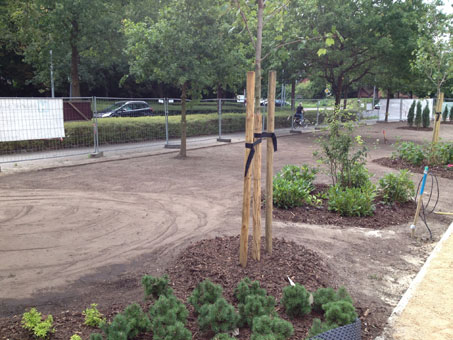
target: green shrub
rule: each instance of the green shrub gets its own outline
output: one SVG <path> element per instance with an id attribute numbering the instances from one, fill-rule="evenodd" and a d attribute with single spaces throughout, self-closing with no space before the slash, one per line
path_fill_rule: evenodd
<path id="1" fill-rule="evenodd" d="M 414 123 L 414 118 L 416 103 L 416 101 L 413 101 L 410 107 L 407 117 L 408 125 L 412 127 Z"/>
<path id="2" fill-rule="evenodd" d="M 416 107 L 416 113 L 414 122 L 416 127 L 419 128 L 421 126 L 422 122 L 422 105 L 420 101 L 418 101 Z"/>
<path id="3" fill-rule="evenodd" d="M 112 323 L 102 323 L 100 327 L 106 335 L 106 340 L 127 340 L 130 328 L 127 318 L 121 314 L 117 314 L 113 319 Z"/>
<path id="4" fill-rule="evenodd" d="M 311 329 L 309 331 L 308 338 L 311 338 L 316 336 L 327 331 L 338 327 L 338 325 L 333 323 L 321 322 L 321 320 L 316 318 L 313 321 Z"/>
<path id="5" fill-rule="evenodd" d="M 442 113 L 442 121 L 445 122 L 446 122 L 449 114 L 449 110 L 447 105 L 446 105 Z"/>
<path id="6" fill-rule="evenodd" d="M 450 107 L 449 120 L 452 121 L 453 121 L 453 106 Z"/>
<path id="7" fill-rule="evenodd" d="M 199 313 L 202 306 L 206 304 L 212 304 L 218 299 L 222 296 L 222 292 L 223 290 L 221 286 L 213 283 L 207 279 L 200 283 L 199 283 L 192 293 L 188 300 L 188 301 L 194 308 L 197 314 Z"/>
<path id="8" fill-rule="evenodd" d="M 398 175 L 391 173 L 387 174 L 379 180 L 378 190 L 381 197 L 384 202 L 389 203 L 399 202 L 402 203 L 410 201 L 414 197 L 415 193 L 415 189 L 414 184 L 411 179 L 411 173 L 407 170 L 401 170 Z"/>
<path id="9" fill-rule="evenodd" d="M 411 164 L 416 165 L 421 165 L 425 158 L 425 152 L 423 147 L 419 145 L 412 142 L 400 142 L 402 143 L 397 143 L 396 148 L 396 154 L 393 156 L 399 158 Z"/>
<path id="10" fill-rule="evenodd" d="M 264 316 L 256 317 L 253 321 L 252 334 L 250 340 L 284 340 L 290 338 L 294 333 L 294 329 L 291 323 L 287 321 L 277 317 L 271 317 L 267 315 L 262 315 Z"/>
<path id="11" fill-rule="evenodd" d="M 306 315 L 310 313 L 311 309 L 310 303 L 309 301 L 310 297 L 310 293 L 305 289 L 305 287 L 297 283 L 296 282 L 295 286 L 288 286 L 283 289 L 283 296 L 281 302 L 285 308 L 286 312 L 290 317 L 294 317 Z"/>
<path id="12" fill-rule="evenodd" d="M 423 108 L 422 117 L 422 124 L 424 128 L 425 128 L 429 127 L 430 123 L 430 110 L 427 103 L 424 109 Z"/>
<path id="13" fill-rule="evenodd" d="M 294 165 L 285 165 L 282 170 L 276 175 L 283 178 L 289 181 L 297 181 L 301 180 L 305 182 L 314 189 L 312 184 L 315 179 L 317 171 L 315 168 L 312 168 L 307 165 L 298 166 Z"/>
<path id="14" fill-rule="evenodd" d="M 344 300 L 338 300 L 340 301 L 330 302 L 322 306 L 325 311 L 324 316 L 327 322 L 332 324 L 336 324 L 340 326 L 346 325 L 351 323 L 355 321 L 358 316 L 353 305 L 349 302 Z"/>
<path id="15" fill-rule="evenodd" d="M 360 188 L 341 188 L 338 184 L 329 188 L 328 195 L 328 209 L 339 213 L 343 216 L 368 216 L 373 215 L 375 208 L 373 202 L 376 195 L 376 188 L 371 182 Z"/>
<path id="16" fill-rule="evenodd" d="M 353 301 L 349 294 L 344 286 L 341 286 L 337 291 L 338 302 L 339 301 L 345 301 L 351 303 L 353 306 Z"/>
<path id="17" fill-rule="evenodd" d="M 191 332 L 184 327 L 187 320 L 188 312 L 184 304 L 173 295 L 172 294 L 168 296 L 161 295 L 154 305 L 150 308 L 151 327 L 153 334 L 153 340 L 188 340 L 192 338 Z"/>
<path id="18" fill-rule="evenodd" d="M 173 324 L 169 325 L 165 327 L 161 327 L 153 328 L 153 340 L 191 340 L 192 336 L 191 332 L 186 328 L 182 322 L 177 321 Z"/>
<path id="19" fill-rule="evenodd" d="M 199 316 L 198 317 L 198 323 L 201 330 L 212 330 L 214 333 L 227 332 L 235 329 L 239 320 L 239 316 L 236 312 L 233 306 L 227 302 L 224 298 L 219 298 L 212 304 L 206 304 L 201 307 Z"/>
<path id="20" fill-rule="evenodd" d="M 75 334 L 71 336 L 70 340 L 82 340 L 82 339 L 79 335 Z"/>
<path id="21" fill-rule="evenodd" d="M 320 312 L 322 312 L 322 305 L 323 305 L 329 302 L 337 301 L 338 299 L 337 295 L 334 289 L 330 287 L 326 288 L 321 288 L 317 289 L 315 293 L 313 295 L 313 310 Z"/>
<path id="22" fill-rule="evenodd" d="M 38 312 L 36 308 L 31 308 L 29 312 L 24 313 L 21 321 L 22 327 L 32 332 L 35 337 L 43 339 L 47 337 L 49 334 L 54 332 L 54 329 L 52 328 L 53 322 L 53 317 L 49 314 L 45 320 L 42 320 L 42 316 L 40 312 Z"/>
<path id="23" fill-rule="evenodd" d="M 453 163 L 453 143 L 451 142 L 441 142 L 434 144 L 432 147 L 432 151 L 430 159 L 430 164 L 433 165 L 445 165 Z"/>
<path id="24" fill-rule="evenodd" d="M 238 305 L 240 318 L 239 326 L 246 324 L 252 327 L 254 318 L 258 316 L 267 315 L 273 315 L 275 312 L 275 298 L 272 296 L 248 295 L 245 299 L 245 303 L 241 303 Z"/>
<path id="25" fill-rule="evenodd" d="M 309 204 L 314 204 L 318 201 L 315 196 L 311 194 L 312 189 L 310 185 L 303 181 L 289 181 L 283 178 L 279 177 L 274 177 L 273 184 L 273 204 L 277 207 L 285 209 L 288 209 L 303 205 L 304 203 Z"/>
<path id="26" fill-rule="evenodd" d="M 135 303 L 126 307 L 126 308 L 122 314 L 126 319 L 128 324 L 129 331 L 128 332 L 128 339 L 132 339 L 136 337 L 140 334 L 149 331 L 151 328 L 151 323 L 149 319 L 142 309 L 141 306 Z"/>
<path id="27" fill-rule="evenodd" d="M 167 275 L 160 277 L 154 277 L 150 275 L 144 275 L 141 282 L 144 287 L 145 293 L 145 298 L 151 295 L 156 299 L 160 297 L 162 294 L 167 295 L 171 294 L 172 292 L 171 288 L 168 286 L 169 282 L 169 279 Z"/>
<path id="28" fill-rule="evenodd" d="M 93 327 L 99 327 L 99 326 L 104 320 L 103 315 L 98 311 L 96 303 L 92 303 L 89 308 L 82 312 L 82 314 L 85 318 L 84 324 Z"/>
<path id="29" fill-rule="evenodd" d="M 351 170 L 338 173 L 338 178 L 337 182 L 343 187 L 351 187 L 355 188 L 362 187 L 368 184 L 370 180 L 370 175 L 364 164 L 360 163 L 351 164 Z"/>
<path id="30" fill-rule="evenodd" d="M 267 294 L 266 290 L 260 287 L 260 283 L 257 281 L 253 281 L 253 282 L 247 277 L 246 277 L 240 281 L 235 289 L 234 293 L 236 298 L 237 298 L 238 302 L 244 304 L 245 300 L 248 295 L 255 295 L 266 296 Z"/>
<path id="31" fill-rule="evenodd" d="M 217 334 L 210 340 L 236 340 L 236 338 L 232 337 L 231 337 L 226 333 L 219 333 L 221 334 Z"/>
<path id="32" fill-rule="evenodd" d="M 102 334 L 98 333 L 91 333 L 89 339 L 92 340 L 103 340 L 103 338 Z"/>

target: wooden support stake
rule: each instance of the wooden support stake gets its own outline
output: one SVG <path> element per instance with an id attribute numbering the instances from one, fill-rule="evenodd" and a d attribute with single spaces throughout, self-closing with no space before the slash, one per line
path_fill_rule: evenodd
<path id="1" fill-rule="evenodd" d="M 444 93 L 441 92 L 438 97 L 435 109 L 435 119 L 433 133 L 433 138 L 432 140 L 433 146 L 438 142 L 441 119 L 442 108 L 444 97 Z"/>
<path id="2" fill-rule="evenodd" d="M 267 254 L 272 254 L 272 224 L 273 202 L 273 159 L 274 151 L 272 139 L 268 138 L 267 141 L 267 155 L 266 172 L 267 170 L 266 179 L 266 217 L 265 226 L 266 248 Z M 272 133 L 274 132 L 275 108 L 276 80 L 276 71 L 269 71 L 268 92 L 268 107 L 267 132 Z"/>
<path id="3" fill-rule="evenodd" d="M 260 260 L 261 236 L 261 168 L 262 158 L 261 147 L 261 143 L 255 146 L 255 155 L 253 161 L 254 165 L 253 166 L 253 209 L 252 213 L 253 219 L 253 228 L 252 251 L 252 258 L 258 261 Z M 262 115 L 260 111 L 260 107 L 258 105 L 255 109 L 254 120 L 254 133 L 261 134 L 262 130 Z M 255 141 L 260 138 L 254 138 Z"/>
<path id="4" fill-rule="evenodd" d="M 248 241 L 248 237 L 250 213 L 251 176 L 253 165 L 253 161 L 247 174 L 244 178 L 243 197 L 242 222 L 240 241 L 240 249 L 239 260 L 242 267 L 246 267 L 247 263 Z M 254 118 L 253 114 L 254 110 L 255 82 L 255 72 L 251 71 L 247 73 L 247 89 L 246 122 L 246 128 L 245 143 L 253 143 L 253 124 Z M 245 173 L 245 166 L 251 149 L 246 148 L 245 152 L 244 171 Z"/>

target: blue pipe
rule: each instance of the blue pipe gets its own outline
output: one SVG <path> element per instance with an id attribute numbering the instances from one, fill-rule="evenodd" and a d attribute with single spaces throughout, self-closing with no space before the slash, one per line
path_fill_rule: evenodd
<path id="1" fill-rule="evenodd" d="M 423 195 L 426 181 L 427 176 L 428 172 L 428 166 L 425 166 L 423 179 L 422 182 L 421 188 L 420 195 Z"/>

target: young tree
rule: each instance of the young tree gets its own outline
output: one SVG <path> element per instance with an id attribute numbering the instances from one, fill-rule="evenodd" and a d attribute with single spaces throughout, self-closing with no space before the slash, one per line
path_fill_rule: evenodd
<path id="1" fill-rule="evenodd" d="M 413 101 L 408 112 L 407 118 L 408 124 L 411 128 L 413 126 L 414 122 L 414 116 L 416 105 L 416 101 Z"/>
<path id="2" fill-rule="evenodd" d="M 430 110 L 428 105 L 427 103 L 424 109 L 423 108 L 422 117 L 422 124 L 424 128 L 425 128 L 429 127 L 430 123 Z"/>
<path id="3" fill-rule="evenodd" d="M 417 104 L 416 109 L 415 122 L 414 122 L 416 127 L 419 129 L 422 123 L 422 105 L 420 101 L 418 101 Z"/>

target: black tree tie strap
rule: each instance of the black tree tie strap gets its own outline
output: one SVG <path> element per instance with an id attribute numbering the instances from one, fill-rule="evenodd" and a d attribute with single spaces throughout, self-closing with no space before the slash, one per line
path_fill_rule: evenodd
<path id="1" fill-rule="evenodd" d="M 275 153 L 277 150 L 277 138 L 275 134 L 276 133 L 265 132 L 261 132 L 263 133 L 255 133 L 254 136 L 256 138 L 272 138 L 274 151 Z"/>
<path id="2" fill-rule="evenodd" d="M 261 143 L 262 140 L 261 139 L 257 139 L 254 143 L 247 143 L 245 144 L 246 148 L 252 149 L 251 150 L 247 159 L 245 171 L 245 175 L 244 176 L 246 177 L 252 160 L 254 156 L 255 152 L 255 146 L 260 143 Z"/>

